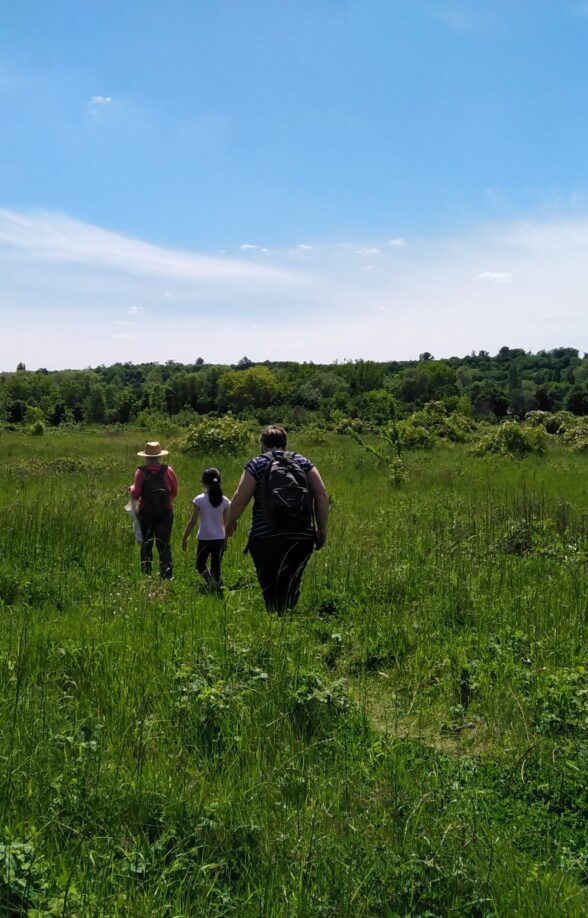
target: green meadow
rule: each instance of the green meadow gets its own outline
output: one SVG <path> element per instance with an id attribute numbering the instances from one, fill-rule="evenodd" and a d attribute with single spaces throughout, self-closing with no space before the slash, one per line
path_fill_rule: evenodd
<path id="1" fill-rule="evenodd" d="M 244 556 L 248 512 L 224 559 L 225 597 L 205 593 L 194 571 L 194 539 L 187 557 L 180 552 L 181 535 L 205 465 L 219 465 L 229 497 L 252 448 L 240 458 L 170 452 L 180 485 L 173 542 L 176 579 L 169 584 L 141 577 L 129 519 L 124 510 L 143 432 L 53 432 L 37 437 L 3 431 L 0 458 L 0 914 L 8 916 L 446 916 L 584 916 L 588 910 L 588 660 L 586 651 L 588 531 L 588 481 L 585 455 L 553 447 L 543 457 L 472 457 L 464 446 L 405 454 L 406 481 L 394 476 L 353 438 L 301 433 L 291 441 L 321 469 L 332 503 L 328 545 L 310 561 L 297 611 L 279 619 L 265 613 L 250 558 Z"/>

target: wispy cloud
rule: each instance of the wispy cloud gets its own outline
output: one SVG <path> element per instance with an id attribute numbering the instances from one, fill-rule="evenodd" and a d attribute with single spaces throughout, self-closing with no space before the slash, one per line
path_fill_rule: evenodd
<path id="1" fill-rule="evenodd" d="M 48 213 L 25 214 L 7 210 L 0 210 L 0 243 L 18 249 L 29 257 L 50 262 L 67 262 L 146 276 L 173 278 L 186 281 L 226 282 L 244 280 L 275 281 L 277 274 L 286 281 L 286 274 L 272 268 L 157 246 L 140 240 L 76 221 L 64 216 Z"/>
<path id="2" fill-rule="evenodd" d="M 125 360 L 191 360 L 200 352 L 209 361 L 232 362 L 245 353 L 254 361 L 268 358 L 322 361 L 358 357 L 386 360 L 416 357 L 426 347 L 440 357 L 483 349 L 495 351 L 504 344 L 535 350 L 568 344 L 588 351 L 588 313 L 584 296 L 588 286 L 588 218 L 482 225 L 452 236 L 412 237 L 401 255 L 386 237 L 346 243 L 313 241 L 312 258 L 291 256 L 297 248 L 272 249 L 271 268 L 266 265 L 165 249 L 52 215 L 17 215 L 0 213 L 0 313 L 10 317 L 0 339 L 0 369 L 13 367 L 17 358 L 30 366 L 81 366 Z M 227 329 L 220 337 L 203 336 L 203 328 L 212 314 L 218 328 Z M 355 251 L 379 248 L 378 259 L 350 257 Z M 173 277 L 173 298 L 164 297 Z M 165 322 L 156 321 L 164 305 Z"/>
<path id="3" fill-rule="evenodd" d="M 489 4 L 478 2 L 459 0 L 446 0 L 432 12 L 434 17 L 446 27 L 456 32 L 478 34 L 492 32 L 500 27 L 500 13 Z"/>
<path id="4" fill-rule="evenodd" d="M 258 245 L 254 244 L 246 243 L 244 243 L 240 245 L 240 250 L 245 251 L 251 251 L 256 250 L 260 247 Z"/>
<path id="5" fill-rule="evenodd" d="M 453 29 L 460 31 L 468 31 L 472 28 L 471 20 L 460 10 L 453 8 L 445 8 L 437 11 L 436 18 L 445 25 Z"/>
<path id="6" fill-rule="evenodd" d="M 396 237 L 388 241 L 388 245 L 393 248 L 402 248 L 406 245 L 406 241 L 404 237 Z"/>
<path id="7" fill-rule="evenodd" d="M 366 246 L 355 250 L 355 254 L 361 256 L 367 256 L 380 255 L 382 250 L 376 247 L 370 247 Z"/>
<path id="8" fill-rule="evenodd" d="M 512 284 L 512 274 L 509 272 L 483 272 L 477 275 L 477 279 L 480 281 L 485 281 L 501 285 Z"/>
<path id="9" fill-rule="evenodd" d="M 106 117 L 106 113 L 109 112 L 109 118 L 115 111 L 118 106 L 115 106 L 112 97 L 104 95 L 95 95 L 90 97 L 87 103 L 87 111 L 91 121 L 97 123 L 102 121 Z"/>

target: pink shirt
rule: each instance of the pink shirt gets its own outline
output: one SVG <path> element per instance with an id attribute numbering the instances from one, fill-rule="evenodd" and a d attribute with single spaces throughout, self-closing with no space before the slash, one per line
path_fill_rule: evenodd
<path id="1" fill-rule="evenodd" d="M 158 472 L 161 467 L 161 463 L 150 463 L 143 467 L 137 468 L 133 484 L 130 490 L 130 495 L 133 500 L 139 500 L 139 509 L 143 508 L 142 492 L 145 473 L 144 468 L 151 472 Z M 178 486 L 176 477 L 171 465 L 165 465 L 166 471 L 165 478 L 170 495 L 170 501 L 174 500 L 178 492 Z"/>

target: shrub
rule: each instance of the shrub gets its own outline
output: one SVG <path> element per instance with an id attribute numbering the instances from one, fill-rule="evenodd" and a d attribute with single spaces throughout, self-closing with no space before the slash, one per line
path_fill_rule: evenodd
<path id="1" fill-rule="evenodd" d="M 544 432 L 541 428 L 524 425 L 509 421 L 502 424 L 497 428 L 484 436 L 472 449 L 472 454 L 479 457 L 491 454 L 519 457 L 531 454 L 543 454 L 546 449 L 546 437 Z"/>
<path id="2" fill-rule="evenodd" d="M 37 420 L 30 426 L 30 434 L 34 436 L 43 436 L 45 432 L 45 425 L 42 420 Z"/>
<path id="3" fill-rule="evenodd" d="M 197 424 L 190 428 L 180 444 L 181 450 L 206 453 L 238 454 L 244 451 L 252 439 L 252 431 L 250 426 L 247 422 L 239 421 L 230 414 L 220 417 L 205 417 Z"/>
<path id="4" fill-rule="evenodd" d="M 550 412 L 539 410 L 526 412 L 525 419 L 525 423 L 533 427 L 539 426 L 545 428 L 547 420 L 550 416 Z"/>
<path id="5" fill-rule="evenodd" d="M 431 449 L 435 444 L 435 438 L 426 428 L 410 419 L 398 422 L 397 426 L 401 445 L 403 449 Z"/>
<path id="6" fill-rule="evenodd" d="M 571 422 L 567 421 L 560 430 L 560 433 L 562 441 L 576 451 L 585 451 L 588 447 L 588 418 L 578 418 Z"/>
<path id="7" fill-rule="evenodd" d="M 581 421 L 574 415 L 567 411 L 562 411 L 554 413 L 536 410 L 528 412 L 525 417 L 525 424 L 535 427 L 541 427 L 548 433 L 554 435 L 562 435 L 576 428 Z"/>
<path id="8" fill-rule="evenodd" d="M 427 432 L 436 437 L 454 442 L 465 442 L 471 438 L 472 431 L 475 430 L 475 424 L 472 419 L 467 417 L 460 411 L 448 412 L 443 403 L 433 401 L 426 404 L 423 409 L 412 414 L 409 419 L 413 424 L 424 427 Z"/>
<path id="9" fill-rule="evenodd" d="M 301 438 L 305 444 L 312 446 L 311 447 L 325 445 L 327 442 L 327 438 L 325 434 L 324 428 L 322 428 L 317 425 L 312 424 L 302 429 L 301 434 Z"/>
<path id="10" fill-rule="evenodd" d="M 360 419 L 354 418 L 342 418 L 337 424 L 334 430 L 335 433 L 339 434 L 362 433 L 364 429 L 364 424 Z"/>

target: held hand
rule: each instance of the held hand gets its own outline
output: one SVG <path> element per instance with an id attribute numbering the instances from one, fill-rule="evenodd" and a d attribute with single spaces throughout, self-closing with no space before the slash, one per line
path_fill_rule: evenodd
<path id="1" fill-rule="evenodd" d="M 315 545 L 317 550 L 319 550 L 325 545 L 326 541 L 326 531 L 322 530 L 317 530 L 315 537 Z"/>
<path id="2" fill-rule="evenodd" d="M 225 539 L 229 538 L 235 533 L 237 526 L 237 522 L 227 523 L 225 530 Z"/>

